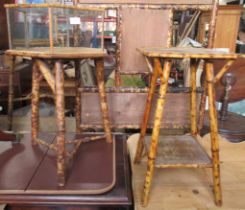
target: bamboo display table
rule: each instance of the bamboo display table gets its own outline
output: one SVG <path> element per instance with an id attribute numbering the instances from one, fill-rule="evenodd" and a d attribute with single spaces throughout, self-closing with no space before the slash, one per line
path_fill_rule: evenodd
<path id="1" fill-rule="evenodd" d="M 148 154 L 147 169 L 142 200 L 143 207 L 144 206 L 148 205 L 151 182 L 153 177 L 154 167 L 163 168 L 178 168 L 182 167 L 187 168 L 193 168 L 208 167 L 212 168 L 213 176 L 213 183 L 215 203 L 219 206 L 222 204 L 222 199 L 220 181 L 219 145 L 218 138 L 217 122 L 214 92 L 214 85 L 228 69 L 232 63 L 237 57 L 239 56 L 233 53 L 222 53 L 217 50 L 211 49 L 177 48 L 142 48 L 138 50 L 147 58 L 153 59 L 154 68 L 147 99 L 144 116 L 141 126 L 141 133 L 136 152 L 135 163 L 139 163 L 145 146 L 144 140 L 150 113 L 153 95 L 156 85 L 157 78 L 159 77 L 161 81 L 155 114 L 153 130 Z M 160 124 L 163 112 L 165 101 L 166 92 L 168 87 L 168 82 L 172 61 L 176 59 L 183 59 L 188 57 L 191 61 L 191 117 L 191 135 L 178 137 L 174 136 L 170 137 L 164 137 L 162 142 L 158 142 L 159 138 Z M 211 135 L 211 159 L 207 154 L 199 145 L 195 138 L 197 134 L 197 127 L 196 72 L 198 63 L 202 58 L 205 62 L 206 79 L 207 89 L 207 93 L 209 105 L 209 115 Z M 213 59 L 225 59 L 227 62 L 219 72 L 214 77 L 213 68 Z M 162 69 L 162 63 L 164 64 Z"/>
<path id="2" fill-rule="evenodd" d="M 67 159 L 72 160 L 81 143 L 94 140 L 105 139 L 107 143 L 113 143 L 112 138 L 108 114 L 108 110 L 105 92 L 105 87 L 103 77 L 104 65 L 103 58 L 106 54 L 104 50 L 100 49 L 78 47 L 66 48 L 42 48 L 19 49 L 5 51 L 7 55 L 16 56 L 22 56 L 31 57 L 33 61 L 32 78 L 32 145 L 39 144 L 48 146 L 51 149 L 55 150 L 57 154 L 57 166 L 58 186 L 65 186 L 65 181 L 67 166 Z M 80 96 L 78 89 L 80 86 L 80 67 L 79 63 L 81 59 L 89 59 L 87 58 L 95 60 L 97 83 L 98 81 L 99 94 L 105 134 L 102 138 L 101 136 L 95 137 L 78 139 L 71 141 L 65 139 L 65 115 L 64 92 L 64 72 L 62 63 L 63 61 L 72 60 L 75 62 L 76 86 L 76 116 L 79 116 L 81 107 L 79 106 Z M 54 96 L 56 109 L 57 129 L 57 138 L 55 142 L 50 144 L 43 140 L 38 138 L 39 124 L 39 109 L 40 87 L 40 82 L 43 78 L 46 80 Z M 68 151 L 67 145 L 73 145 L 72 151 Z M 54 67 L 53 71 L 49 68 L 53 65 Z M 49 61 L 49 66 L 46 61 Z M 80 123 L 79 119 L 76 121 Z"/>

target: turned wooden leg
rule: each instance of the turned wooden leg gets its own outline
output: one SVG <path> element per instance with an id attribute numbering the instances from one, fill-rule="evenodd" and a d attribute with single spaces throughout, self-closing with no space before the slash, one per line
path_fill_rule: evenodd
<path id="1" fill-rule="evenodd" d="M 75 110 L 76 124 L 76 132 L 79 133 L 81 132 L 80 123 L 81 125 L 81 95 L 79 91 L 80 85 L 81 87 L 81 77 L 80 64 L 80 60 L 76 60 L 75 63 L 75 78 L 76 86 L 75 84 L 76 92 L 76 103 L 75 107 L 76 106 Z"/>
<path id="2" fill-rule="evenodd" d="M 65 114 L 64 93 L 64 75 L 63 66 L 61 62 L 62 61 L 56 61 L 55 64 L 55 77 L 56 93 L 55 98 L 57 117 L 57 127 L 58 131 L 57 138 L 57 167 L 58 185 L 60 186 L 64 186 L 65 182 Z"/>
<path id="3" fill-rule="evenodd" d="M 31 131 L 32 137 L 32 143 L 33 145 L 37 144 L 37 138 L 39 130 L 39 105 L 40 97 L 39 99 L 40 93 L 40 87 L 39 82 L 40 72 L 36 63 L 36 61 L 34 61 L 32 71 L 32 102 L 31 100 L 32 107 L 31 105 L 32 110 L 32 114 L 31 119 L 32 127 Z"/>
<path id="4" fill-rule="evenodd" d="M 136 153 L 134 161 L 135 163 L 139 163 L 142 156 L 143 151 L 144 147 L 144 139 L 147 128 L 149 118 L 152 105 L 152 102 L 155 90 L 156 84 L 157 79 L 159 74 L 159 70 L 162 71 L 161 68 L 161 64 L 159 59 L 154 59 L 154 67 L 153 74 L 151 80 L 148 94 L 143 118 L 141 126 L 141 130 L 140 135 L 137 146 Z"/>
<path id="5" fill-rule="evenodd" d="M 96 72 L 96 76 L 98 85 L 100 101 L 101 110 L 102 114 L 103 124 L 106 136 L 106 141 L 110 143 L 112 142 L 112 138 L 110 126 L 108 108 L 107 101 L 106 97 L 104 79 L 104 59 L 102 58 L 98 58 L 96 59 L 95 60 Z"/>
<path id="6" fill-rule="evenodd" d="M 213 184 L 215 201 L 216 205 L 221 206 L 222 204 L 221 186 L 220 181 L 220 172 L 219 151 L 219 141 L 218 137 L 217 116 L 215 103 L 214 90 L 214 82 L 213 65 L 211 62 L 207 62 L 206 65 L 206 75 L 208 92 L 209 112 L 210 125 L 211 147 L 212 156 L 213 168 Z"/>
<path id="7" fill-rule="evenodd" d="M 14 90 L 14 86 L 13 81 L 15 65 L 15 58 L 17 57 L 13 56 L 12 59 L 11 65 L 9 69 L 9 76 L 8 93 L 8 130 L 10 131 L 12 130 L 13 112 L 13 106 Z"/>
<path id="8" fill-rule="evenodd" d="M 148 206 L 150 188 L 153 176 L 155 161 L 158 143 L 159 133 L 160 129 L 160 125 L 162 118 L 164 106 L 166 95 L 168 85 L 168 81 L 171 67 L 171 60 L 166 60 L 164 66 L 161 83 L 159 93 L 159 97 L 157 101 L 157 104 L 155 113 L 153 130 L 150 149 L 148 155 L 147 167 L 147 171 L 145 179 L 143 194 L 142 199 L 142 205 L 144 206 Z"/>
<path id="9" fill-rule="evenodd" d="M 192 135 L 196 135 L 197 133 L 197 109 L 196 105 L 197 99 L 196 100 L 197 95 L 196 90 L 196 77 L 197 65 L 195 61 L 196 60 L 191 59 L 191 90 L 192 90 L 191 93 L 191 133 Z"/>

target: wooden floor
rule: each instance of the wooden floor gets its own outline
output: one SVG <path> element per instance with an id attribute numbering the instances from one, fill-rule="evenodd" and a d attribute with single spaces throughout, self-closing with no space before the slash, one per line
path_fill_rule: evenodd
<path id="1" fill-rule="evenodd" d="M 213 198 L 211 169 L 207 168 L 197 169 L 155 169 L 154 177 L 150 195 L 150 199 L 148 207 L 144 208 L 140 205 L 140 202 L 146 168 L 146 158 L 143 159 L 140 165 L 135 165 L 131 162 L 132 168 L 132 178 L 135 206 L 135 210 L 177 210 L 181 209 L 190 210 L 218 209 L 223 210 L 238 210 L 245 209 L 245 142 L 237 143 L 231 143 L 221 138 L 220 143 L 221 169 L 222 192 L 223 196 L 223 205 L 221 208 L 215 206 Z M 134 156 L 137 140 L 139 136 L 137 133 L 128 138 L 128 146 L 130 153 L 131 161 Z M 209 135 L 207 135 L 202 138 L 198 138 L 199 142 L 203 145 L 208 154 L 210 151 L 210 146 Z"/>

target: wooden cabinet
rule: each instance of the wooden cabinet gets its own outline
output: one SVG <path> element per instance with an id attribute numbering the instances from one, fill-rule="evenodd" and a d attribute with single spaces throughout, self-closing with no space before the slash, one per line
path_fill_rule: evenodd
<path id="1" fill-rule="evenodd" d="M 2 68 L 0 68 L 0 102 L 2 109 L 2 110 L 1 114 L 5 114 L 7 113 L 7 109 L 8 93 L 9 75 L 8 76 L 9 69 L 6 67 Z M 14 90 L 15 96 L 20 96 L 21 92 L 20 76 L 20 72 L 18 71 L 17 70 L 14 74 Z"/>
<path id="2" fill-rule="evenodd" d="M 7 4 L 14 3 L 14 0 L 1 0 L 0 3 L 0 38 L 1 36 L 0 43 L 0 50 L 8 49 L 8 41 L 7 24 L 6 15 L 6 11 L 4 7 L 4 4 Z"/>
<path id="3" fill-rule="evenodd" d="M 238 34 L 240 19 L 241 12 L 242 10 L 242 6 L 238 5 L 221 5 L 223 6 L 219 6 L 218 11 L 217 22 L 215 31 L 214 48 L 228 48 L 232 51 L 230 52 L 235 52 L 237 36 Z M 197 41 L 202 42 L 205 40 L 205 29 L 210 20 L 210 13 L 208 12 L 204 12 L 201 16 L 199 22 Z"/>

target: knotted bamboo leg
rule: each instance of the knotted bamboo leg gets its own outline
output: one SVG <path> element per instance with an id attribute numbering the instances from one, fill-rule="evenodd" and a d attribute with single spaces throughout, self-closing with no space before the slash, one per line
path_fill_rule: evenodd
<path id="1" fill-rule="evenodd" d="M 163 73 L 159 93 L 159 97 L 157 101 L 157 104 L 155 113 L 153 130 L 150 149 L 149 151 L 147 165 L 147 171 L 145 179 L 144 188 L 142 199 L 142 204 L 143 206 L 147 206 L 149 200 L 149 196 L 150 188 L 152 180 L 154 169 L 156 155 L 158 142 L 160 128 L 160 124 L 162 119 L 163 112 L 165 100 L 168 85 L 168 81 L 171 67 L 171 62 L 170 60 L 166 60 L 164 66 Z M 157 70 L 160 71 L 160 69 Z"/>
<path id="2" fill-rule="evenodd" d="M 213 168 L 213 182 L 215 201 L 216 205 L 221 206 L 222 204 L 221 186 L 220 181 L 220 172 L 219 153 L 219 149 L 217 121 L 217 116 L 215 104 L 214 91 L 214 84 L 213 82 L 214 78 L 213 69 L 213 65 L 211 62 L 207 62 L 206 65 L 206 75 L 208 91 L 209 112 L 210 125 L 211 147 L 212 156 Z"/>
<path id="3" fill-rule="evenodd" d="M 9 72 L 8 77 L 9 75 L 8 93 L 8 130 L 11 131 L 12 129 L 12 124 L 13 118 L 12 120 L 13 114 L 13 106 L 14 90 L 13 79 L 14 75 L 15 61 L 15 56 L 12 57 L 11 67 L 9 68 Z"/>
<path id="4" fill-rule="evenodd" d="M 58 131 L 57 138 L 57 167 L 58 185 L 60 186 L 64 186 L 65 182 L 65 116 L 64 95 L 64 76 L 63 67 L 61 61 L 56 61 L 55 64 L 55 79 L 56 93 L 55 98 L 57 117 L 56 116 L 57 123 L 57 127 Z"/>
<path id="5" fill-rule="evenodd" d="M 115 86 L 118 87 L 120 86 L 122 81 L 121 80 L 120 70 L 121 58 L 121 52 L 122 34 L 122 14 L 121 9 L 117 9 L 116 12 L 117 19 L 116 26 L 117 30 L 116 31 L 116 50 L 115 55 L 116 61 L 115 78 Z"/>
<path id="6" fill-rule="evenodd" d="M 203 128 L 204 121 L 205 109 L 206 104 L 207 88 L 207 83 L 205 78 L 203 86 L 203 92 L 201 96 L 201 99 L 199 109 L 198 127 L 198 133 L 200 133 L 202 128 Z M 205 76 L 206 78 L 206 75 Z"/>
<path id="7" fill-rule="evenodd" d="M 153 98 L 156 85 L 156 83 L 159 73 L 159 69 L 161 72 L 161 64 L 159 59 L 154 59 L 154 67 L 153 74 L 151 80 L 148 94 L 146 104 L 143 118 L 141 126 L 141 130 L 140 135 L 137 146 L 136 153 L 134 161 L 135 163 L 139 163 L 142 156 L 143 151 L 144 147 L 144 139 L 146 131 L 149 118 L 152 105 L 152 100 Z"/>
<path id="8" fill-rule="evenodd" d="M 105 132 L 106 137 L 106 141 L 110 143 L 112 142 L 112 138 L 109 119 L 108 107 L 106 97 L 104 79 L 104 59 L 102 58 L 98 58 L 96 59 L 95 60 L 96 72 L 96 76 L 98 85 L 100 101 L 102 116 L 103 120 L 103 124 Z"/>
<path id="9" fill-rule="evenodd" d="M 32 127 L 32 143 L 33 145 L 37 144 L 37 138 L 39 130 L 39 109 L 40 91 L 40 87 L 39 82 L 40 72 L 36 63 L 36 62 L 33 63 L 32 74 L 32 107 L 32 115 L 31 119 Z"/>
<path id="10" fill-rule="evenodd" d="M 191 86 L 192 90 L 191 95 L 191 133 L 192 135 L 196 135 L 197 133 L 197 115 L 196 98 L 196 76 L 197 66 L 195 60 L 192 59 L 191 62 Z"/>
<path id="11" fill-rule="evenodd" d="M 76 122 L 76 132 L 80 133 L 81 131 L 80 125 L 81 123 L 81 95 L 79 91 L 80 86 L 81 82 L 81 78 L 80 65 L 80 60 L 76 60 L 75 63 L 75 73 L 76 89 L 76 106 L 75 110 Z"/>

